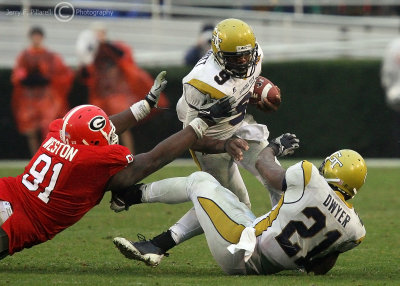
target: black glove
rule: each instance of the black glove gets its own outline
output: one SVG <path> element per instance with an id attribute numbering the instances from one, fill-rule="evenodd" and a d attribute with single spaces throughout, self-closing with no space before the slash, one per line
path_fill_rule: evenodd
<path id="1" fill-rule="evenodd" d="M 299 148 L 299 140 L 296 136 L 295 134 L 286 133 L 274 139 L 272 139 L 267 147 L 269 147 L 273 149 L 276 157 L 279 157 L 293 154 L 295 149 Z"/>
<path id="2" fill-rule="evenodd" d="M 117 213 L 125 210 L 127 211 L 131 205 L 137 204 L 141 203 L 142 192 L 141 188 L 143 184 L 144 183 L 139 183 L 141 184 L 135 184 L 131 186 L 117 192 L 112 191 L 112 195 L 110 203 L 110 209 Z"/>
<path id="3" fill-rule="evenodd" d="M 208 126 L 212 126 L 216 124 L 222 118 L 228 117 L 234 114 L 234 110 L 233 110 L 231 105 L 235 99 L 232 97 L 225 96 L 225 97 L 221 99 L 205 105 L 201 106 L 198 113 L 198 117 L 202 119 L 203 121 L 207 123 Z"/>

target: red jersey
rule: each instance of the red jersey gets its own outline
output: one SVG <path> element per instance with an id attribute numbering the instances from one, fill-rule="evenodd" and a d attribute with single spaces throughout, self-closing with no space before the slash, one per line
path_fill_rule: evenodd
<path id="1" fill-rule="evenodd" d="M 0 200 L 11 202 L 13 213 L 1 227 L 9 236 L 9 251 L 10 255 L 25 248 L 47 241 L 66 228 L 72 225 L 82 218 L 88 211 L 100 202 L 106 190 L 106 186 L 111 177 L 133 161 L 133 157 L 127 147 L 119 145 L 97 146 L 75 145 L 68 145 L 61 142 L 59 132 L 63 120 L 59 119 L 52 122 L 50 126 L 50 131 L 38 151 L 26 167 L 24 173 L 16 177 L 0 178 Z"/>

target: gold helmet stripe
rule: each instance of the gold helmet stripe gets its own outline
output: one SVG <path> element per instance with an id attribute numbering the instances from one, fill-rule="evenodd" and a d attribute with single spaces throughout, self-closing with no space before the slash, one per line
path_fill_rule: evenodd
<path id="1" fill-rule="evenodd" d="M 205 94 L 209 94 L 211 98 L 216 99 L 220 99 L 226 96 L 226 94 L 211 86 L 204 82 L 197 79 L 191 79 L 188 83 L 197 89 L 201 92 Z"/>

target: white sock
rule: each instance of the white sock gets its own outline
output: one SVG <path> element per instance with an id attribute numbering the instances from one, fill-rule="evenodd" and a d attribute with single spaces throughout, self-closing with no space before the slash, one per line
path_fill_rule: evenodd
<path id="1" fill-rule="evenodd" d="M 169 229 L 171 231 L 171 235 L 173 239 L 176 243 L 177 244 L 181 243 L 195 236 L 203 233 L 203 229 L 201 227 L 196 215 L 195 209 L 193 208 L 192 208 L 176 223 Z"/>

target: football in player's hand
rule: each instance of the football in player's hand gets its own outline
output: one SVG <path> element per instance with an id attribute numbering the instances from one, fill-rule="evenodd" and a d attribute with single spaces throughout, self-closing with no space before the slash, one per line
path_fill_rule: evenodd
<path id="1" fill-rule="evenodd" d="M 264 111 L 276 111 L 281 103 L 281 96 L 279 87 L 275 85 L 269 80 L 265 77 L 259 76 L 256 80 L 254 87 L 252 96 L 250 98 L 249 103 L 252 104 L 257 105 L 258 108 Z"/>

